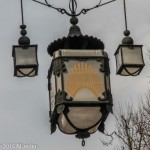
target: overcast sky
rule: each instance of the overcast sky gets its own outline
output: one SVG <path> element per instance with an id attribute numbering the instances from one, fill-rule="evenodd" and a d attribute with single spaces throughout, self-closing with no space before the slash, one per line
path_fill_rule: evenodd
<path id="1" fill-rule="evenodd" d="M 81 147 L 81 140 L 77 139 L 73 136 L 65 135 L 58 130 L 52 135 L 50 135 L 50 128 L 48 112 L 49 112 L 49 102 L 47 86 L 47 75 L 51 60 L 51 59 L 47 52 L 47 47 L 51 42 L 68 34 L 70 25 L 69 20 L 71 19 L 65 15 L 61 15 L 57 11 L 36 3 L 31 0 L 24 0 L 24 13 L 25 23 L 27 26 L 28 35 L 30 38 L 32 44 L 38 44 L 38 49 L 39 71 L 38 76 L 33 78 L 18 78 L 13 76 L 12 45 L 16 45 L 20 35 L 20 31 L 19 27 L 21 23 L 20 0 L 0 0 L 0 52 L 1 50 L 0 59 L 0 92 L 0 144 L 9 143 L 37 144 L 37 150 L 78 150 L 113 150 L 113 148 L 117 146 L 117 141 L 109 147 L 105 147 L 101 144 L 99 138 L 103 135 L 100 133 L 96 133 L 86 140 L 86 147 Z M 114 111 L 116 111 L 119 103 L 123 103 L 131 101 L 132 98 L 137 107 L 139 97 L 144 95 L 146 93 L 149 86 L 150 74 L 150 61 L 147 49 L 150 49 L 150 0 L 126 0 L 127 4 L 127 9 L 128 25 L 131 35 L 135 42 L 135 44 L 144 44 L 143 51 L 146 65 L 141 74 L 136 77 L 121 77 L 116 75 L 115 60 L 114 54 L 123 37 L 124 25 L 123 0 L 117 0 L 117 1 L 108 5 L 92 11 L 79 17 L 79 25 L 84 36 L 85 34 L 100 38 L 105 44 L 105 49 L 108 53 L 110 59 L 111 75 L 111 85 L 114 103 Z M 83 0 L 81 1 L 77 0 L 79 10 L 82 8 L 87 8 L 94 5 L 100 1 L 98 0 Z M 69 0 L 47 0 L 56 6 L 68 9 L 68 4 Z M 110 131 L 114 130 L 114 120 L 111 114 L 106 121 L 106 129 Z M 109 1 L 107 0 L 102 0 L 102 3 Z M 39 1 L 44 2 L 44 0 Z"/>

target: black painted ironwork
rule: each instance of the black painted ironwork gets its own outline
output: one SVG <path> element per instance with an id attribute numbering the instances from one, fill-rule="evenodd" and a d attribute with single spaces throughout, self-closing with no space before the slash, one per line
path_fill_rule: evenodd
<path id="1" fill-rule="evenodd" d="M 69 7 L 70 11 L 69 13 L 66 9 L 57 7 L 54 6 L 47 2 L 49 1 L 45 0 L 45 4 L 44 2 L 41 2 L 37 0 L 31 0 L 33 1 L 40 4 L 51 8 L 56 10 L 62 14 L 65 14 L 69 16 L 78 16 L 82 14 L 85 14 L 91 10 L 96 9 L 94 8 L 98 8 L 102 6 L 106 5 L 115 1 L 117 0 L 112 0 L 105 3 L 100 3 L 103 1 L 101 0 L 100 0 L 98 4 L 90 8 L 85 8 L 81 9 L 78 13 L 76 12 L 77 8 L 77 1 L 75 0 L 70 0 L 69 3 Z"/>
<path id="2" fill-rule="evenodd" d="M 101 40 L 91 36 L 85 35 L 86 36 L 81 35 L 80 36 L 68 37 L 63 37 L 61 40 L 60 38 L 51 43 L 50 44 L 47 49 L 48 52 L 52 57 L 54 52 L 60 49 L 88 49 L 86 50 L 95 49 L 100 49 L 104 50 L 104 44 Z"/>
<path id="3" fill-rule="evenodd" d="M 67 70 L 65 64 L 64 65 L 64 60 L 60 59 L 56 59 L 53 63 L 54 76 L 55 75 L 60 76 L 61 72 L 66 72 Z"/>
<path id="4" fill-rule="evenodd" d="M 125 26 L 126 30 L 128 30 L 127 21 L 126 8 L 126 4 L 125 0 L 123 1 L 124 3 L 124 12 L 125 22 Z"/>

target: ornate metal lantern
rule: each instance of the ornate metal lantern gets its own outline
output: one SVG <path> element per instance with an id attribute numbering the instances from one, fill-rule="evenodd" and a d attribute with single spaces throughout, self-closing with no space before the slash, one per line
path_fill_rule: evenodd
<path id="1" fill-rule="evenodd" d="M 133 40 L 130 36 L 130 31 L 128 30 L 127 23 L 126 7 L 126 3 L 125 0 L 123 0 L 124 7 L 125 25 L 126 30 L 124 32 L 125 37 L 123 38 L 122 43 L 123 44 L 120 44 L 115 53 L 116 59 L 116 66 L 117 74 L 124 76 L 135 76 L 139 75 L 142 70 L 144 66 L 144 61 L 142 51 L 142 45 L 133 45 L 134 41 Z"/>
<path id="2" fill-rule="evenodd" d="M 38 72 L 38 68 L 37 51 L 37 45 L 30 45 L 30 41 L 28 37 L 26 35 L 25 37 L 26 33 L 25 29 L 26 27 L 25 25 L 21 25 L 22 32 L 21 30 L 22 37 L 21 37 L 18 42 L 20 44 L 18 45 L 13 46 L 13 51 L 12 55 L 14 59 L 14 76 L 21 77 L 27 77 L 25 76 L 31 77 L 36 76 Z"/>
<path id="3" fill-rule="evenodd" d="M 21 77 L 27 77 L 25 76 L 31 77 L 36 76 L 38 72 L 38 68 L 37 53 L 37 45 L 32 45 L 28 46 L 13 46 L 13 50 L 14 64 L 14 76 Z"/>
<path id="4" fill-rule="evenodd" d="M 62 132 L 68 134 L 76 134 L 76 137 L 83 139 L 89 137 L 90 135 L 98 130 L 102 132 L 104 131 L 104 123 L 109 113 L 112 112 L 112 99 L 110 87 L 110 77 L 109 60 L 107 54 L 104 50 L 104 46 L 102 42 L 96 38 L 86 36 L 82 36 L 80 30 L 78 26 L 72 26 L 70 30 L 69 35 L 67 38 L 60 39 L 51 44 L 48 48 L 49 53 L 53 58 L 49 72 L 48 78 L 49 82 L 50 106 L 50 115 L 51 129 L 51 133 L 55 132 L 57 125 Z M 51 90 L 55 87 L 55 95 L 54 102 L 51 98 Z M 50 83 L 55 81 L 54 86 Z M 54 75 L 54 79 L 52 79 L 52 75 Z M 84 139 L 82 144 L 84 145 Z"/>
<path id="5" fill-rule="evenodd" d="M 18 41 L 19 45 L 17 45 L 13 46 L 12 56 L 14 60 L 14 76 L 21 77 L 32 77 L 37 75 L 38 71 L 38 67 L 37 52 L 37 45 L 30 45 L 30 39 L 26 36 L 27 32 L 26 29 L 26 25 L 24 25 L 23 5 L 23 0 L 20 0 L 21 7 L 22 25 L 20 26 L 21 30 L 21 32 L 20 32 L 22 36 L 20 37 Z"/>
<path id="6" fill-rule="evenodd" d="M 117 74 L 124 76 L 135 76 L 139 75 L 142 70 L 144 66 L 144 61 L 142 51 L 142 45 L 133 45 L 133 40 L 132 38 L 127 35 L 129 35 L 129 31 L 125 31 L 124 33 L 126 37 L 122 40 L 122 45 L 119 45 L 119 46 L 115 54 L 116 58 L 116 62 Z"/>

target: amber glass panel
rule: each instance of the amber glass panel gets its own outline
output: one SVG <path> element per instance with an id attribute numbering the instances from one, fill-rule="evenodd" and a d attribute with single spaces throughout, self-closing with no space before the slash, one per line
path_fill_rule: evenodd
<path id="1" fill-rule="evenodd" d="M 95 61 L 80 62 L 78 61 L 71 61 L 66 63 L 67 73 L 64 73 L 65 85 L 65 90 L 69 96 L 70 96 L 76 101 L 97 101 L 99 96 L 101 96 L 104 91 L 105 91 L 104 78 L 104 74 L 99 70 L 100 68 L 100 63 Z"/>

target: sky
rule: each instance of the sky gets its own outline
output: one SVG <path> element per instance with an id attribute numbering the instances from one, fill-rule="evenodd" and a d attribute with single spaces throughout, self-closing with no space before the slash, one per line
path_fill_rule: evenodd
<path id="1" fill-rule="evenodd" d="M 36 3 L 31 0 L 24 0 L 24 20 L 27 27 L 28 36 L 31 40 L 31 44 L 38 44 L 38 53 L 39 69 L 38 76 L 31 78 L 18 78 L 13 76 L 13 70 L 12 45 L 16 45 L 20 35 L 21 16 L 20 9 L 20 0 L 0 0 L 0 48 L 1 52 L 0 59 L 0 126 L 0 146 L 4 144 L 35 144 L 37 150 L 58 150 L 62 149 L 67 150 L 88 150 L 92 149 L 97 150 L 113 150 L 118 144 L 117 140 L 110 147 L 103 146 L 99 139 L 103 136 L 101 133 L 97 132 L 87 139 L 85 148 L 81 146 L 81 140 L 75 138 L 74 136 L 66 135 L 57 130 L 54 134 L 50 135 L 49 113 L 49 101 L 47 85 L 47 76 L 51 61 L 51 57 L 47 54 L 47 46 L 53 41 L 68 35 L 70 24 L 69 22 L 70 18 L 57 12 L 57 11 Z M 111 76 L 111 85 L 114 104 L 114 113 L 117 113 L 118 104 L 124 105 L 132 100 L 135 107 L 137 106 L 141 98 L 145 95 L 148 90 L 150 78 L 150 59 L 148 50 L 150 50 L 150 0 L 126 0 L 127 8 L 128 27 L 131 32 L 131 36 L 134 40 L 135 44 L 143 44 L 143 51 L 145 63 L 146 65 L 140 75 L 136 77 L 122 77 L 116 74 L 116 67 L 114 54 L 123 37 L 123 32 L 125 29 L 123 7 L 123 0 L 115 0 L 117 1 L 110 4 L 91 11 L 85 15 L 79 16 L 79 24 L 82 34 L 96 37 L 102 40 L 105 45 L 105 50 L 108 54 L 110 59 Z M 97 4 L 100 0 L 83 0 L 81 1 L 77 0 L 78 4 L 78 11 L 82 8 L 88 8 Z M 110 114 L 105 124 L 107 131 L 112 132 L 115 128 L 113 115 Z M 62 7 L 68 9 L 68 4 L 69 0 L 47 0 L 55 6 Z M 107 0 L 102 0 L 102 3 L 109 1 Z M 2 146 L 0 150 L 4 149 Z M 44 2 L 44 0 L 39 1 Z"/>

